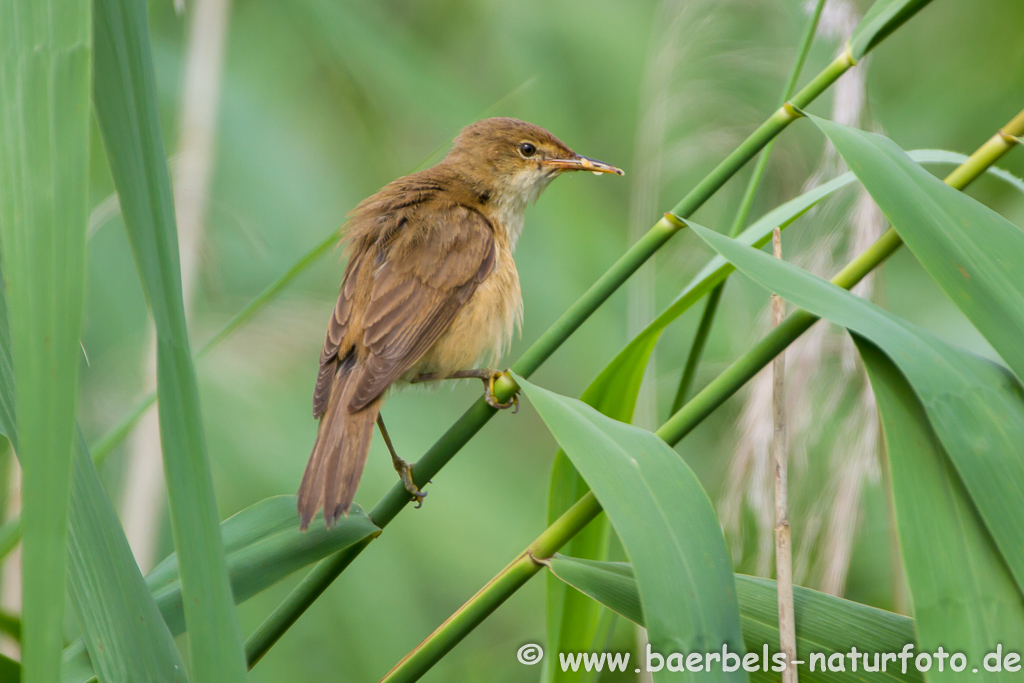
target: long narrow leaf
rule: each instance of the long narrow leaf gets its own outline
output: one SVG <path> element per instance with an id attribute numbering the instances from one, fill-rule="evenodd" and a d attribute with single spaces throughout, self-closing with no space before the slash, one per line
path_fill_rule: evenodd
<path id="1" fill-rule="evenodd" d="M 902 560 L 913 601 L 920 647 L 933 653 L 940 645 L 963 653 L 976 671 L 971 680 L 1019 680 L 1019 674 L 1006 671 L 998 673 L 976 665 L 1000 644 L 1010 652 L 1024 642 L 1024 601 L 991 538 L 930 425 L 926 413 L 906 380 L 885 354 L 868 341 L 860 339 L 857 344 L 876 397 L 887 448 Z M 961 680 L 963 675 L 949 669 L 929 672 L 930 682 Z"/>
<path id="2" fill-rule="evenodd" d="M 976 200 L 940 181 L 911 160 L 894 142 L 882 136 L 813 117 L 813 121 L 828 137 L 886 216 L 896 231 L 933 278 L 987 339 L 1020 379 L 1024 380 L 1024 298 L 1024 231 Z"/>
<path id="3" fill-rule="evenodd" d="M 54 681 L 59 673 L 66 562 L 67 517 L 78 383 L 79 341 L 83 318 L 85 271 L 85 234 L 88 216 L 89 94 L 91 55 L 90 1 L 8 0 L 0 4 L 0 241 L 10 316 L 13 366 L 18 382 L 14 388 L 21 438 L 16 451 L 22 466 L 24 528 L 23 561 L 23 652 L 26 681 Z"/>
<path id="4" fill-rule="evenodd" d="M 932 0 L 878 0 L 868 11 L 856 27 L 848 42 L 848 49 L 853 59 L 859 60 L 877 44 Z"/>
<path id="5" fill-rule="evenodd" d="M 1008 605 L 1018 605 L 1014 618 L 1005 621 L 999 638 L 1006 649 L 1024 647 L 1024 612 L 1019 585 L 1024 555 L 1024 519 L 1005 511 L 1024 509 L 1024 458 L 1019 445 L 1024 442 L 1024 391 L 1013 375 L 1000 366 L 953 347 L 840 288 L 795 267 L 698 226 L 691 226 L 698 235 L 755 281 L 814 314 L 829 319 L 872 341 L 898 367 L 921 403 L 930 422 L 1010 570 L 1017 578 L 1017 589 L 1007 594 L 999 584 L 980 584 L 966 574 L 954 594 L 948 584 L 943 599 L 961 603 L 976 618 L 984 618 L 994 597 L 988 590 L 998 588 L 998 598 Z M 947 565 L 954 559 L 935 548 L 932 562 Z M 951 651 L 969 643 L 951 640 L 942 644 Z M 957 535 L 958 529 L 946 527 L 935 533 Z M 958 567 L 969 571 L 970 565 Z"/>
<path id="6" fill-rule="evenodd" d="M 95 103 L 99 124 L 136 263 L 157 332 L 157 377 L 161 440 L 173 534 L 183 577 L 185 615 L 189 628 L 189 649 L 193 676 L 200 681 L 232 682 L 245 680 L 245 661 L 219 531 L 219 520 L 211 478 L 183 306 L 175 220 L 167 164 L 161 134 L 145 3 L 128 0 L 96 0 L 96 58 Z"/>
<path id="7" fill-rule="evenodd" d="M 306 532 L 299 531 L 296 521 L 296 496 L 275 496 L 256 503 L 224 521 L 221 528 L 235 603 L 241 603 L 298 570 L 360 541 L 378 535 L 381 531 L 357 505 L 331 530 L 326 529 L 321 515 L 317 517 Z M 145 579 L 172 633 L 178 635 L 185 630 L 182 608 L 182 597 L 177 555 L 172 554 L 153 569 Z"/>
<path id="8" fill-rule="evenodd" d="M 97 666 L 106 681 L 121 683 L 137 681 L 185 681 L 184 668 L 175 644 L 146 586 L 121 527 L 119 519 L 99 479 L 79 431 L 76 440 L 69 505 L 67 550 L 69 566 L 67 585 L 71 604 Z M 15 382 L 10 362 L 10 342 L 4 292 L 0 289 L 0 423 L 13 444 L 17 445 L 19 433 L 14 414 L 13 389 Z M 62 676 L 69 672 L 62 667 Z"/>
<path id="9" fill-rule="evenodd" d="M 68 580 L 68 591 L 92 660 L 102 680 L 112 683 L 130 683 L 144 681 L 175 683 L 187 681 L 185 669 L 171 634 L 149 592 L 132 554 L 115 510 L 107 497 L 82 436 L 79 432 L 74 463 L 68 545 L 71 571 Z"/>
<path id="10" fill-rule="evenodd" d="M 839 654 L 842 660 L 855 646 L 860 652 L 877 653 L 901 652 L 907 644 L 914 644 L 914 622 L 910 618 L 801 587 L 794 586 L 798 655 L 806 664 L 799 667 L 800 680 L 816 683 L 852 683 L 865 681 L 863 667 L 858 671 L 824 671 L 820 663 L 811 672 L 809 665 L 812 652 L 822 654 L 827 659 Z M 633 569 L 628 563 L 593 562 L 556 554 L 547 564 L 552 574 L 571 586 L 640 625 L 645 625 Z M 775 581 L 737 574 L 736 581 L 743 635 L 747 651 L 761 653 L 766 645 L 771 653 L 780 652 Z M 873 673 L 868 680 L 908 683 L 922 681 L 924 677 L 912 665 L 904 675 L 897 663 L 889 666 L 885 672 Z M 750 676 L 755 681 L 778 681 L 778 674 L 757 671 Z"/>
<path id="11" fill-rule="evenodd" d="M 564 450 L 590 486 L 614 526 L 635 568 L 652 650 L 665 654 L 720 650 L 725 644 L 734 652 L 741 652 L 742 642 L 733 573 L 722 533 L 712 506 L 695 475 L 665 442 L 647 431 L 610 419 L 583 403 L 542 389 L 517 376 L 516 380 Z M 746 671 L 727 672 L 720 670 L 702 673 L 700 680 L 747 681 Z M 655 681 L 695 680 L 693 672 L 666 669 L 655 673 Z"/>
<path id="12" fill-rule="evenodd" d="M 733 272 L 733 266 L 720 255 L 715 255 L 685 287 L 673 303 L 627 344 L 591 385 L 588 391 L 595 387 L 610 395 L 629 395 L 637 390 L 646 370 L 647 362 L 662 332 L 672 323 Z M 775 227 L 785 229 L 823 200 L 857 180 L 856 175 L 852 172 L 841 175 L 788 201 L 765 214 L 735 238 L 740 243 L 760 247 L 768 242 Z M 954 152 L 924 149 L 911 151 L 908 156 L 919 163 L 960 165 L 967 160 L 966 156 Z M 1004 170 L 992 167 L 989 172 L 1024 192 L 1024 182 Z"/>
<path id="13" fill-rule="evenodd" d="M 275 496 L 259 502 L 235 514 L 220 525 L 235 601 L 241 603 L 296 571 L 358 542 L 378 535 L 380 531 L 357 505 L 331 531 L 325 528 L 322 516 L 315 518 L 306 532 L 300 532 L 295 522 L 295 496 Z M 159 609 L 158 618 L 165 629 L 178 636 L 185 631 L 181 587 L 176 555 L 172 554 L 150 572 L 142 586 L 149 602 Z M 63 683 L 85 683 L 95 676 L 91 657 L 85 652 L 81 642 L 75 642 L 64 651 L 65 666 L 62 678 Z M 136 676 L 127 680 L 162 680 L 155 677 Z"/>

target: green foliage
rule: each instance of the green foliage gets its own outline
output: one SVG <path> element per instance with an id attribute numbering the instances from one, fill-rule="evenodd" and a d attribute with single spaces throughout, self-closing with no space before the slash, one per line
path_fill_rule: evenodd
<path id="1" fill-rule="evenodd" d="M 918 577 L 925 576 L 922 603 L 956 607 L 928 614 L 928 628 L 936 628 L 943 637 L 927 639 L 927 645 L 943 645 L 949 652 L 966 651 L 977 659 L 1000 643 L 1024 646 L 1024 614 L 1020 592 L 1002 562 L 1016 569 L 1019 549 L 1024 540 L 1013 517 L 999 512 L 1024 506 L 1022 479 L 1024 458 L 1017 447 L 1024 435 L 1024 391 L 1011 373 L 997 365 L 947 345 L 926 332 L 910 326 L 889 313 L 799 269 L 705 229 L 692 226 L 699 235 L 748 276 L 810 312 L 841 325 L 862 336 L 883 351 L 913 389 L 931 425 L 951 459 L 970 500 L 986 522 L 987 529 L 972 530 L 962 504 L 942 473 L 944 465 L 932 459 L 935 474 L 928 480 L 914 478 L 932 430 L 906 423 L 907 402 L 888 399 L 884 406 L 897 416 L 882 414 L 888 441 L 899 449 L 893 456 L 893 477 L 898 511 L 912 505 L 917 511 L 911 519 L 900 517 L 901 536 L 911 589 L 917 606 Z M 943 557 L 972 557 L 987 565 L 986 578 L 979 578 L 976 566 L 939 561 Z M 950 511 L 947 518 L 919 509 L 925 499 Z M 1003 557 L 986 560 L 986 543 L 998 547 Z M 992 640 L 995 634 L 977 627 L 983 623 L 998 623 L 998 641 Z M 919 553 L 912 561 L 905 536 L 908 532 Z M 935 578 L 935 564 L 951 574 L 943 582 Z M 914 452 L 912 464 L 896 461 L 897 455 Z M 904 432 L 888 436 L 898 424 Z M 914 482 L 910 492 L 904 487 L 908 478 Z M 871 375 L 877 388 L 880 373 Z"/>
<path id="2" fill-rule="evenodd" d="M 130 682 L 139 680 L 168 681 L 185 680 L 184 668 L 172 638 L 147 588 L 126 540 L 116 513 L 102 486 L 79 431 L 76 436 L 69 503 L 67 548 L 68 568 L 67 588 L 73 610 L 84 633 L 88 649 L 105 680 Z M 13 366 L 7 361 L 11 354 L 10 338 L 5 295 L 0 291 L 0 387 L 14 387 Z M 20 439 L 18 426 L 14 421 L 13 392 L 0 391 L 0 424 L 16 449 Z M 14 548 L 22 526 L 16 520 L 9 524 L 9 547 Z M 92 666 L 85 656 L 86 665 L 87 678 L 92 677 Z M 69 670 L 65 665 L 61 673 L 66 681 Z"/>
<path id="3" fill-rule="evenodd" d="M 225 520 L 220 527 L 226 554 L 234 602 L 241 603 L 298 570 L 356 543 L 380 533 L 358 505 L 330 531 L 325 528 L 322 516 L 316 517 L 306 532 L 300 532 L 295 522 L 296 496 L 276 496 L 259 502 Z M 81 601 L 91 609 L 108 609 L 114 618 L 121 614 L 132 616 L 129 626 L 134 627 L 136 622 L 157 624 L 168 636 L 166 640 L 176 661 L 177 653 L 169 636 L 185 632 L 181 585 L 176 555 L 172 554 L 151 571 L 141 585 L 146 599 L 134 598 L 138 605 L 149 604 L 156 619 L 141 618 L 132 614 L 131 605 L 110 605 L 101 596 Z M 141 633 L 138 651 L 122 652 L 119 640 L 111 639 L 114 645 L 98 649 L 90 644 L 88 650 L 92 657 L 87 656 L 78 642 L 65 650 L 65 659 L 75 665 L 66 667 L 62 681 L 66 683 L 84 683 L 94 676 L 93 663 L 107 657 L 107 650 L 113 650 L 118 662 L 146 662 L 146 644 L 162 642 L 151 633 Z M 179 668 L 138 668 L 128 677 L 113 677 L 104 672 L 104 680 L 173 680 L 168 674 L 185 673 Z M 87 640 L 100 629 L 85 628 Z"/>
<path id="4" fill-rule="evenodd" d="M 295 523 L 296 496 L 276 496 L 259 502 L 225 520 L 221 526 L 234 602 L 241 603 L 296 571 L 358 542 L 377 535 L 381 532 L 358 506 L 354 506 L 346 517 L 330 530 L 325 529 L 322 516 L 317 517 L 306 532 L 300 532 Z M 149 573 L 146 579 L 164 618 L 175 636 L 185 630 L 182 606 L 181 582 L 178 570 L 177 555 L 170 555 Z"/>
<path id="5" fill-rule="evenodd" d="M 798 657 L 809 664 L 811 653 L 821 653 L 827 658 L 837 653 L 845 656 L 853 647 L 866 652 L 900 652 L 906 644 L 915 642 L 914 621 L 906 617 L 800 587 L 794 587 L 797 631 Z M 550 573 L 574 588 L 638 624 L 645 625 L 633 569 L 628 563 L 589 561 L 557 554 L 547 562 Z M 736 574 L 735 579 L 746 652 L 761 653 L 766 645 L 771 653 L 779 652 L 777 590 L 773 580 Z M 799 671 L 800 680 L 828 683 L 861 681 L 863 673 L 822 671 L 821 665 L 813 672 L 806 666 L 800 666 Z M 895 667 L 871 677 L 880 681 L 922 681 L 922 675 L 911 667 L 905 675 Z M 757 681 L 778 680 L 772 674 L 759 671 L 751 674 L 751 679 Z"/>
<path id="6" fill-rule="evenodd" d="M 1024 600 L 1007 567 L 934 431 L 914 391 L 891 361 L 869 342 L 860 339 L 858 346 L 874 388 L 885 435 L 903 560 L 914 603 L 919 643 L 923 651 L 936 652 L 939 647 L 966 654 L 968 665 L 978 669 L 978 680 L 1016 680 L 1020 675 L 1009 671 L 993 672 L 977 665 L 1001 643 L 1005 652 L 1018 652 L 1024 644 Z M 949 669 L 929 673 L 929 681 L 961 680 L 961 675 Z M 937 558 L 962 558 L 966 561 L 937 561 Z"/>
<path id="7" fill-rule="evenodd" d="M 930 175 L 886 137 L 857 130 L 814 117 L 814 121 L 829 138 L 890 221 L 894 228 L 932 277 L 994 347 L 1020 379 L 1024 377 L 1024 274 L 1020 267 L 1024 260 L 1024 232 L 994 211 Z"/>
<path id="8" fill-rule="evenodd" d="M 173 683 L 188 681 L 185 668 L 164 619 L 149 593 L 133 557 L 115 511 L 106 495 L 80 433 L 76 446 L 72 484 L 68 545 L 69 563 L 68 591 L 92 661 L 102 681 L 129 683 L 140 680 Z"/>
<path id="9" fill-rule="evenodd" d="M 448 137 L 512 80 L 534 89 L 522 114 L 549 126 L 580 150 L 614 160 L 627 153 L 641 43 L 637 8 L 587 12 L 552 7 L 457 8 L 465 24 L 450 22 L 450 7 L 401 17 L 391 7 L 306 0 L 295 7 L 235 6 L 231 51 L 210 224 L 236 223 L 249 242 L 215 229 L 202 248 L 204 292 L 192 323 L 208 341 L 194 357 L 185 319 L 173 202 L 160 120 L 176 86 L 178 21 L 164 5 L 154 5 L 152 48 L 146 3 L 96 0 L 93 103 L 129 242 L 110 229 L 91 247 L 89 288 L 84 273 L 92 27 L 88 4 L 75 0 L 38 13 L 15 1 L 0 10 L 0 246 L 5 296 L 0 296 L 0 427 L 24 464 L 24 516 L 0 525 L 0 560 L 26 535 L 24 615 L 0 615 L 0 632 L 22 641 L 26 679 L 64 681 L 187 680 L 173 636 L 187 632 L 191 681 L 245 679 L 236 604 L 253 599 L 239 614 L 259 625 L 245 646 L 249 667 L 256 663 L 409 503 L 396 483 L 367 514 L 358 508 L 335 529 L 298 533 L 290 480 L 305 453 L 311 425 L 290 390 L 309 379 L 281 359 L 314 357 L 319 332 L 306 334 L 303 303 L 330 304 L 307 296 L 269 307 L 287 285 L 322 293 L 336 286 L 338 271 L 313 267 L 337 240 L 332 227 L 356 201 Z M 1024 646 L 1024 503 L 1024 358 L 1019 341 L 1024 335 L 1024 238 L 1012 222 L 957 191 L 989 169 L 1021 188 L 1021 181 L 989 167 L 1024 134 L 1024 113 L 971 157 L 927 150 L 905 154 L 887 139 L 816 119 L 853 171 L 789 198 L 806 176 L 805 143 L 797 139 L 768 166 L 770 145 L 830 86 L 928 1 L 877 0 L 837 56 L 771 115 L 716 166 L 719 149 L 688 147 L 685 172 L 663 169 L 650 192 L 682 179 L 691 190 L 560 316 L 561 303 L 597 275 L 587 269 L 621 251 L 620 235 L 601 226 L 623 216 L 622 188 L 537 209 L 530 222 L 576 228 L 527 232 L 518 258 L 533 321 L 556 321 L 545 331 L 527 326 L 528 346 L 512 370 L 528 377 L 566 344 L 566 362 L 540 376 L 545 386 L 577 380 L 620 346 L 618 289 L 704 209 L 708 222 L 744 225 L 758 198 L 778 204 L 733 241 L 693 224 L 693 232 L 720 252 L 689 279 L 696 258 L 661 262 L 657 298 L 680 295 L 616 355 L 577 401 L 516 379 L 560 444 L 548 485 L 547 529 L 384 678 L 415 681 L 547 565 L 548 681 L 596 681 L 594 675 L 558 671 L 556 652 L 629 648 L 632 630 L 613 628 L 617 613 L 647 625 L 655 651 L 778 648 L 776 588 L 769 580 L 735 575 L 708 495 L 730 440 L 712 413 L 821 315 L 851 330 L 868 371 L 884 425 L 900 557 L 915 620 L 796 587 L 800 653 L 948 647 L 979 661 L 998 639 L 1007 651 Z M 437 477 L 445 496 L 390 532 L 386 546 L 325 599 L 334 601 L 251 675 L 273 681 L 324 669 L 363 681 L 423 635 L 517 533 L 540 521 L 518 513 L 540 503 L 536 455 L 551 448 L 531 413 L 500 424 L 484 455 L 437 475 L 495 413 L 479 400 L 414 465 L 419 485 Z M 969 321 L 1012 370 L 947 344 L 917 325 L 759 252 L 774 228 L 815 221 L 793 238 L 833 245 L 835 221 L 822 204 L 859 179 L 895 227 L 833 280 L 847 290 L 906 242 L 925 270 L 917 284 L 892 286 L 905 315 L 984 350 Z M 734 354 L 754 310 L 739 296 L 727 301 L 729 348 L 709 333 L 723 283 L 735 268 L 803 307 L 726 369 L 654 434 L 628 426 L 643 382 L 679 377 L 678 341 L 668 329 L 709 293 L 695 348 L 708 342 L 715 362 Z M 119 471 L 98 468 L 158 398 L 174 552 L 143 579 L 103 484 L 117 485 Z M 1015 83 L 1012 70 L 1000 69 L 999 87 L 955 94 L 971 111 L 961 115 L 920 92 L 926 79 L 900 78 L 901 100 L 886 68 L 873 72 L 871 99 L 895 136 L 958 149 L 978 133 L 971 123 Z M 138 280 L 158 335 L 158 388 L 94 445 L 94 462 L 74 421 L 80 344 L 98 359 L 99 371 L 85 373 L 85 433 L 98 433 L 123 358 L 149 320 L 133 288 Z M 521 667 L 504 674 L 509 634 L 541 627 L 535 603 L 522 602 L 514 618 L 432 672 L 440 680 L 520 680 Z M 803 59 L 820 64 L 837 46 L 812 46 L 821 1 L 812 17 L 741 17 L 767 55 L 776 29 L 804 24 L 803 43 L 785 93 L 793 93 Z M 716 113 L 773 107 L 760 73 L 740 90 L 744 107 L 723 106 L 698 88 L 683 91 L 723 131 L 733 124 Z M 400 450 L 429 443 L 437 417 L 394 398 Z M 724 72 L 686 25 L 706 83 L 730 82 Z M 956 76 L 939 64 L 968 50 L 949 40 L 926 64 L 931 76 Z M 266 324 L 235 349 L 222 343 L 263 310 Z M 220 346 L 222 355 L 204 367 L 205 426 L 193 362 Z M 633 565 L 605 562 L 612 525 Z M 275 584 L 317 561 L 275 609 Z M 494 520 L 486 537 L 471 537 L 464 509 Z M 919 166 L 926 163 L 961 164 L 944 186 Z M 668 447 L 705 424 L 686 444 L 703 457 L 684 462 Z M 727 184 L 760 154 L 742 199 Z M 381 479 L 371 455 L 364 491 L 383 490 L 394 478 Z M 857 675 L 804 671 L 806 681 L 856 681 Z M 19 680 L 21 664 L 0 656 L 0 680 Z M 680 399 L 699 368 L 697 352 L 686 365 Z M 64 587 L 78 623 L 64 634 Z M 563 35 L 547 28 L 569 17 L 583 29 Z M 233 317 L 215 309 L 237 310 L 232 298 L 259 293 Z M 953 7 L 940 16 L 967 23 L 972 13 Z M 271 154 L 261 146 L 268 130 L 282 136 Z M 100 193 L 109 179 L 98 164 L 91 179 Z M 563 181 L 551 204 L 582 188 Z M 857 576 L 861 585 L 883 583 L 874 569 Z M 921 681 L 921 674 L 888 674 L 879 680 Z M 518 388 L 508 377 L 497 386 L 502 399 Z M 913 115 L 918 100 L 943 117 Z M 83 290 L 92 291 L 82 340 Z M 977 195 L 994 206 L 998 194 L 986 185 Z M 897 55 L 915 55 L 913 31 Z M 452 400 L 430 406 L 453 419 Z M 661 671 L 655 680 L 685 679 L 688 675 Z M 658 368 L 647 368 L 662 337 Z M 900 261 L 893 281 L 914 269 Z M 265 287 L 264 272 L 285 274 Z M 675 92 L 669 82 L 640 85 Z M 934 320 L 916 314 L 938 307 Z"/>
<path id="10" fill-rule="evenodd" d="M 240 681 L 246 679 L 242 643 L 229 584 L 205 442 L 194 369 L 185 322 L 176 228 L 169 175 L 161 134 L 147 18 L 146 5 L 128 0 L 103 0 L 96 3 L 96 72 L 94 98 L 99 124 L 136 263 L 156 329 L 157 345 L 157 393 L 159 402 L 161 443 L 174 538 L 180 557 L 186 620 L 189 624 L 191 672 L 197 680 Z"/>
<path id="11" fill-rule="evenodd" d="M 647 431 L 608 418 L 582 402 L 555 394 L 517 378 L 521 387 L 576 468 L 595 492 L 633 564 L 652 650 L 661 653 L 711 651 L 726 645 L 737 652 L 742 646 L 735 589 L 728 552 L 712 506 L 695 475 L 661 439 Z M 701 680 L 747 680 L 746 671 L 730 672 L 706 672 Z M 655 674 L 655 680 L 694 680 L 692 673 L 663 670 Z"/>
<path id="12" fill-rule="evenodd" d="M 8 683 L 19 683 L 22 679 L 22 668 L 20 663 L 11 659 L 4 655 L 0 655 L 0 679 Z"/>
<path id="13" fill-rule="evenodd" d="M 53 681 L 58 676 L 64 606 L 68 495 L 70 487 L 79 373 L 79 342 L 83 317 L 85 270 L 85 233 L 88 213 L 89 89 L 92 50 L 89 0 L 3 3 L 0 7 L 0 245 L 11 326 L 12 366 L 19 380 L 4 387 L 15 392 L 14 409 L 6 417 L 17 415 L 20 437 L 16 451 L 22 465 L 26 538 L 23 548 L 23 647 L 26 682 Z"/>
<path id="14" fill-rule="evenodd" d="M 848 49 L 853 59 L 859 60 L 882 40 L 932 0 L 878 0 L 870 8 L 858 25 L 848 42 Z"/>

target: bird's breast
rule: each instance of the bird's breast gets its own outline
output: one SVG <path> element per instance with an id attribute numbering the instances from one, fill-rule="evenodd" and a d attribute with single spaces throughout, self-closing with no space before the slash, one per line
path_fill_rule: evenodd
<path id="1" fill-rule="evenodd" d="M 416 373 L 435 373 L 446 375 L 457 371 L 482 367 L 494 367 L 508 349 L 514 334 L 521 323 L 523 307 L 518 275 L 511 251 L 502 239 L 496 245 L 497 250 L 494 268 L 456 315 L 448 329 L 424 356 L 415 370 Z"/>

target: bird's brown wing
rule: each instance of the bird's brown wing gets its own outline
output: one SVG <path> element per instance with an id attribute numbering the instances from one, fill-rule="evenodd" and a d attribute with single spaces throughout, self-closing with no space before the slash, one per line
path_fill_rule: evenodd
<path id="1" fill-rule="evenodd" d="M 405 225 L 389 238 L 391 242 L 375 267 L 369 301 L 362 315 L 363 341 L 369 353 L 359 370 L 349 409 L 357 411 L 370 404 L 393 382 L 409 370 L 446 330 L 459 310 L 493 269 L 496 255 L 493 229 L 480 213 L 460 205 L 410 216 L 407 221 L 431 221 L 417 225 Z"/>
<path id="2" fill-rule="evenodd" d="M 349 262 L 344 275 L 335 309 L 329 323 L 319 362 L 319 370 L 313 397 L 313 417 L 319 419 L 327 409 L 334 377 L 337 370 L 337 365 L 339 348 L 348 328 L 358 281 L 361 259 L 356 255 Z"/>

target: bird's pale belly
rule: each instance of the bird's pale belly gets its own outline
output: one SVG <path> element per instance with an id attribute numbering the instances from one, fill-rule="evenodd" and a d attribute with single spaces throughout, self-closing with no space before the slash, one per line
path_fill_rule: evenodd
<path id="1" fill-rule="evenodd" d="M 522 300 L 518 276 L 512 256 L 507 249 L 499 248 L 494 271 L 482 282 L 469 300 L 459 311 L 449 327 L 402 380 L 409 381 L 418 374 L 434 374 L 445 376 L 458 371 L 493 366 L 507 350 L 522 316 Z"/>

